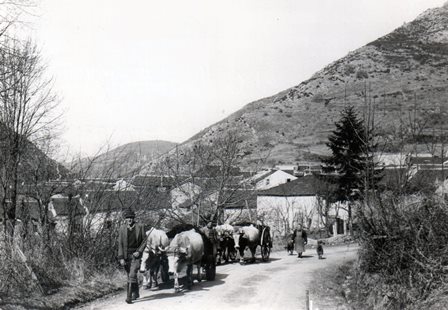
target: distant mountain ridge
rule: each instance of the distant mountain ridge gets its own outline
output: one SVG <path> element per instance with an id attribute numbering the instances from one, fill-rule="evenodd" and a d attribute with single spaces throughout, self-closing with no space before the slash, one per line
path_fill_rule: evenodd
<path id="1" fill-rule="evenodd" d="M 126 177 L 132 176 L 139 173 L 141 167 L 150 162 L 174 148 L 177 144 L 173 142 L 158 140 L 151 140 L 147 141 L 141 141 L 129 143 L 117 147 L 107 151 L 94 157 L 83 158 L 80 163 L 71 163 L 75 170 L 80 169 L 81 164 L 83 170 L 87 172 L 87 177 L 109 177 L 111 178 Z"/>
<path id="2" fill-rule="evenodd" d="M 325 143 L 329 134 L 334 128 L 334 122 L 340 118 L 340 111 L 348 104 L 354 105 L 361 114 L 369 104 L 378 126 L 385 138 L 390 139 L 392 144 L 397 142 L 397 131 L 402 130 L 408 131 L 410 125 L 402 122 L 410 119 L 410 114 L 417 119 L 422 128 L 420 133 L 429 132 L 436 126 L 446 131 L 446 124 L 441 125 L 434 113 L 445 113 L 448 109 L 448 4 L 438 8 L 430 9 L 418 16 L 414 21 L 407 23 L 388 34 L 352 52 L 327 66 L 302 83 L 272 96 L 251 103 L 219 122 L 203 130 L 182 144 L 182 147 L 188 147 L 196 141 L 211 141 L 228 131 L 236 131 L 243 137 L 241 146 L 247 155 L 245 164 L 264 158 L 268 158 L 268 164 L 294 163 L 299 160 L 315 158 L 328 153 Z"/>

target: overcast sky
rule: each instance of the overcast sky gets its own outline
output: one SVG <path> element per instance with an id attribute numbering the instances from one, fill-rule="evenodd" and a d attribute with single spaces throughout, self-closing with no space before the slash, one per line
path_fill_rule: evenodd
<path id="1" fill-rule="evenodd" d="M 250 102 L 271 95 L 298 84 L 329 63 L 408 22 L 427 9 L 443 5 L 445 0 L 229 0 L 214 1 L 166 0 L 161 1 L 143 0 L 124 1 L 106 0 L 42 0 L 33 29 L 33 36 L 39 45 L 48 68 L 55 81 L 55 89 L 62 99 L 61 104 L 65 112 L 65 131 L 63 137 L 72 151 L 91 155 L 108 141 L 114 146 L 140 140 L 164 140 L 182 142 L 204 128 L 224 118 Z"/>

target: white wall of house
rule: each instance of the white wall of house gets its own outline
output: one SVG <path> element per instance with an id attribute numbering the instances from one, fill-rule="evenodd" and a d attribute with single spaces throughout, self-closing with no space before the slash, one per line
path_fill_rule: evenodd
<path id="1" fill-rule="evenodd" d="M 300 224 L 303 224 L 306 229 L 317 229 L 323 227 L 322 221 L 318 211 L 318 200 L 316 196 L 257 196 L 257 214 L 259 219 L 263 219 L 264 224 L 271 226 L 271 230 L 275 231 L 277 235 L 285 236 L 288 234 Z M 347 220 L 348 216 L 347 212 L 342 204 L 334 204 L 329 213 L 330 216 L 337 217 L 345 221 Z"/>
<path id="2" fill-rule="evenodd" d="M 255 186 L 257 190 L 262 190 L 278 186 L 278 185 L 286 183 L 289 181 L 292 181 L 297 179 L 297 177 L 293 176 L 293 175 L 283 171 L 279 170 L 258 181 Z"/>
<path id="3" fill-rule="evenodd" d="M 234 223 L 246 221 L 256 222 L 257 216 L 257 210 L 255 209 L 251 209 L 243 208 L 241 209 L 224 209 L 224 215 L 223 213 L 224 221 L 227 223 Z"/>
<path id="4" fill-rule="evenodd" d="M 317 200 L 316 196 L 257 196 L 257 211 L 258 217 L 267 225 L 271 226 L 271 230 L 275 231 L 276 234 L 285 235 L 298 226 L 299 223 L 303 223 L 306 227 L 316 225 L 317 205 Z"/>

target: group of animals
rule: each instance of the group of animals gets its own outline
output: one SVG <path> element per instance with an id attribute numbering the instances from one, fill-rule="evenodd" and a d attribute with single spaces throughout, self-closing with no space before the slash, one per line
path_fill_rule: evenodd
<path id="1" fill-rule="evenodd" d="M 143 284 L 147 287 L 158 286 L 158 275 L 160 270 L 162 282 L 168 282 L 171 273 L 174 277 L 174 287 L 176 292 L 180 290 L 179 279 L 179 273 L 186 268 L 186 286 L 189 290 L 193 283 L 193 266 L 197 265 L 197 280 L 202 281 L 201 267 L 205 270 L 205 276 L 207 280 L 214 280 L 216 273 L 216 263 L 223 261 L 235 260 L 238 253 L 240 257 L 240 262 L 244 262 L 244 251 L 247 247 L 251 253 L 251 261 L 255 261 L 255 249 L 264 239 L 265 247 L 272 248 L 268 226 L 255 225 L 251 223 L 241 223 L 233 226 L 226 224 L 217 226 L 210 231 L 210 228 L 200 229 L 191 225 L 178 225 L 166 233 L 162 230 L 152 228 L 146 232 L 147 237 L 146 245 L 141 262 L 140 271 L 144 276 Z"/>

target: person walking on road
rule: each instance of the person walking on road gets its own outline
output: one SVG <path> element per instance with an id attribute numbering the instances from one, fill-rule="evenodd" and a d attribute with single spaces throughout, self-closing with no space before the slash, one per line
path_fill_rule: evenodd
<path id="1" fill-rule="evenodd" d="M 295 244 L 295 248 L 298 254 L 298 258 L 300 258 L 302 257 L 302 253 L 305 252 L 305 246 L 307 243 L 307 235 L 306 231 L 301 227 L 303 226 L 299 226 L 299 228 L 294 231 L 293 237 Z"/>
<path id="2" fill-rule="evenodd" d="M 130 304 L 139 297 L 138 271 L 140 266 L 140 262 L 144 248 L 146 245 L 145 238 L 146 238 L 144 226 L 135 221 L 135 213 L 130 209 L 123 210 L 123 216 L 126 222 L 119 228 L 118 245 L 118 258 L 120 262 L 120 265 L 124 267 L 127 273 L 127 295 L 126 302 Z"/>
<path id="3" fill-rule="evenodd" d="M 200 229 L 205 235 L 211 243 L 213 248 L 212 254 L 213 252 L 213 257 L 216 257 L 217 253 L 217 249 L 218 239 L 217 234 L 213 226 L 213 224 L 212 222 L 208 222 L 206 226 Z"/>

